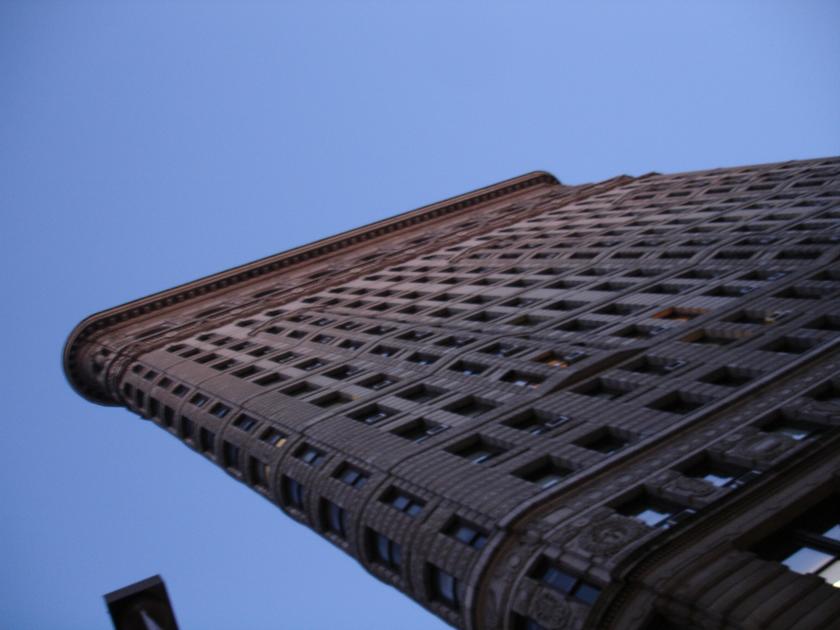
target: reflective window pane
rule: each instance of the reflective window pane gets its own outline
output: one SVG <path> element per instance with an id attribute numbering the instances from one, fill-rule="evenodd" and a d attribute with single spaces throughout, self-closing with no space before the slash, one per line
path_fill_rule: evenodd
<path id="1" fill-rule="evenodd" d="M 802 547 L 782 561 L 783 564 L 793 571 L 803 574 L 815 573 L 825 566 L 833 557 L 827 553 L 808 547 Z"/>

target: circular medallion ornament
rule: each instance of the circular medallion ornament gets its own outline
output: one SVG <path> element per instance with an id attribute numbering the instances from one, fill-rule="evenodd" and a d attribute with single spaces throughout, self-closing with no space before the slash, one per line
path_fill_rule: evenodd
<path id="1" fill-rule="evenodd" d="M 540 589 L 533 596 L 530 603 L 529 610 L 531 618 L 543 627 L 550 630 L 561 630 L 567 627 L 572 619 L 572 612 L 571 608 L 565 599 L 560 595 L 552 591 L 544 589 Z"/>
<path id="2" fill-rule="evenodd" d="M 637 538 L 642 534 L 644 527 L 633 521 L 622 519 L 616 519 L 593 524 L 584 530 L 579 537 L 578 544 L 583 549 L 597 555 L 610 555 L 618 551 L 628 543 Z"/>

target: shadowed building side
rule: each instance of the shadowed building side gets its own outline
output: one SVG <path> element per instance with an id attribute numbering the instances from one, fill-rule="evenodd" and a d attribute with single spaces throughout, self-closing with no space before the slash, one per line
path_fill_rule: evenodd
<path id="1" fill-rule="evenodd" d="M 158 425 L 357 559 L 371 572 L 455 626 L 466 628 L 821 628 L 840 611 L 840 512 L 840 443 L 840 159 L 824 159 L 679 174 L 616 178 L 595 185 L 565 186 L 546 173 L 530 174 L 244 266 L 92 316 L 76 327 L 65 349 L 65 371 L 76 391 L 95 403 L 123 405 Z"/>

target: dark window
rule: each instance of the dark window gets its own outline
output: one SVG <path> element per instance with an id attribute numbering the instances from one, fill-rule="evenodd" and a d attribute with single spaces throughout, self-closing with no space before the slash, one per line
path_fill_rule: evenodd
<path id="1" fill-rule="evenodd" d="M 273 428 L 266 428 L 260 436 L 260 440 L 277 448 L 281 447 L 287 442 L 287 436 L 281 432 Z"/>
<path id="2" fill-rule="evenodd" d="M 225 440 L 223 443 L 223 462 L 226 468 L 237 471 L 239 471 L 239 464 L 240 450 L 238 446 Z"/>
<path id="3" fill-rule="evenodd" d="M 601 591 L 600 588 L 566 572 L 561 570 L 545 560 L 539 563 L 533 577 L 550 587 L 590 605 L 594 604 Z"/>
<path id="4" fill-rule="evenodd" d="M 263 386 L 270 386 L 288 379 L 288 377 L 275 372 L 264 375 L 258 378 L 253 381 L 256 385 Z"/>
<path id="5" fill-rule="evenodd" d="M 426 402 L 438 398 L 446 393 L 446 391 L 442 389 L 423 384 L 418 384 L 396 394 L 398 397 L 415 402 Z"/>
<path id="6" fill-rule="evenodd" d="M 758 476 L 760 472 L 706 458 L 682 471 L 685 476 L 701 479 L 717 487 L 738 487 Z"/>
<path id="7" fill-rule="evenodd" d="M 774 433 L 785 435 L 797 441 L 799 441 L 809 438 L 818 433 L 822 430 L 819 425 L 809 422 L 792 419 L 792 415 L 782 411 L 775 411 L 757 423 L 763 432 Z"/>
<path id="8" fill-rule="evenodd" d="M 173 395 L 179 397 L 183 397 L 189 390 L 185 385 L 179 384 L 172 391 Z"/>
<path id="9" fill-rule="evenodd" d="M 199 442 L 201 451 L 207 453 L 213 453 L 215 446 L 215 434 L 202 426 L 199 433 Z"/>
<path id="10" fill-rule="evenodd" d="M 514 473 L 514 475 L 535 484 L 544 489 L 548 488 L 557 484 L 570 474 L 572 470 L 555 462 L 552 458 L 544 458 Z"/>
<path id="11" fill-rule="evenodd" d="M 304 444 L 298 451 L 296 455 L 297 458 L 312 466 L 318 466 L 322 463 L 325 456 L 324 452 L 310 445 Z"/>
<path id="12" fill-rule="evenodd" d="M 616 507 L 619 513 L 633 518 L 651 527 L 668 528 L 694 513 L 693 509 L 688 508 L 642 493 L 641 495 Z"/>
<path id="13" fill-rule="evenodd" d="M 382 374 L 378 374 L 358 384 L 374 390 L 381 390 L 396 383 L 397 379 Z"/>
<path id="14" fill-rule="evenodd" d="M 257 426 L 258 422 L 257 420 L 243 413 L 238 416 L 233 422 L 233 426 L 245 432 L 250 432 Z"/>
<path id="15" fill-rule="evenodd" d="M 304 510 L 304 491 L 302 486 L 300 483 L 293 479 L 284 475 L 281 481 L 281 487 L 283 496 L 287 504 L 300 510 Z"/>
<path id="16" fill-rule="evenodd" d="M 447 426 L 432 422 L 422 418 L 418 419 L 403 425 L 393 430 L 392 433 L 398 436 L 416 443 L 420 443 L 441 432 L 447 429 Z"/>
<path id="17" fill-rule="evenodd" d="M 488 535 L 486 531 L 461 519 L 456 516 L 448 525 L 444 530 L 445 534 L 454 538 L 459 541 L 476 549 L 482 549 L 486 544 Z"/>
<path id="18" fill-rule="evenodd" d="M 383 502 L 412 517 L 417 517 L 421 512 L 426 502 L 408 495 L 392 487 L 390 490 L 386 492 L 382 499 Z"/>
<path id="19" fill-rule="evenodd" d="M 210 414 L 220 418 L 224 418 L 230 411 L 230 407 L 227 406 L 221 403 L 217 403 L 210 408 Z"/>
<path id="20" fill-rule="evenodd" d="M 360 422 L 367 424 L 374 424 L 381 421 L 395 413 L 393 411 L 377 404 L 375 404 L 363 408 L 360 410 L 349 414 L 349 417 Z"/>
<path id="21" fill-rule="evenodd" d="M 588 449 L 606 454 L 611 454 L 624 448 L 628 444 L 627 440 L 618 436 L 607 430 L 602 430 L 584 437 L 574 442 L 574 444 Z"/>
<path id="22" fill-rule="evenodd" d="M 547 432 L 569 421 L 569 416 L 556 414 L 552 414 L 532 409 L 518 413 L 513 417 L 503 422 L 504 425 L 520 430 L 525 431 L 533 435 L 539 435 Z"/>
<path id="23" fill-rule="evenodd" d="M 318 390 L 318 387 L 308 382 L 304 381 L 291 386 L 283 390 L 282 393 L 288 396 L 298 397 L 306 395 Z"/>
<path id="24" fill-rule="evenodd" d="M 544 626 L 543 626 L 532 619 L 518 614 L 514 614 L 513 621 L 513 630 L 549 630 Z"/>
<path id="25" fill-rule="evenodd" d="M 836 588 L 840 588 L 840 495 L 833 494 L 824 499 L 775 534 L 755 547 L 754 551 L 764 559 L 779 562 L 796 573 L 817 575 Z"/>
<path id="26" fill-rule="evenodd" d="M 402 563 L 401 550 L 401 546 L 380 533 L 368 529 L 368 537 L 371 557 L 375 562 L 395 571 L 399 572 Z"/>
<path id="27" fill-rule="evenodd" d="M 515 370 L 511 370 L 502 376 L 502 381 L 512 383 L 517 386 L 535 388 L 546 379 L 541 375 Z"/>
<path id="28" fill-rule="evenodd" d="M 420 365 L 429 365 L 437 361 L 440 357 L 431 354 L 420 352 L 416 352 L 407 357 L 407 360 Z"/>
<path id="29" fill-rule="evenodd" d="M 455 447 L 448 449 L 449 452 L 469 460 L 474 463 L 481 464 L 498 455 L 506 450 L 490 442 L 481 436 L 475 436 L 467 442 Z"/>
<path id="30" fill-rule="evenodd" d="M 325 373 L 325 376 L 338 380 L 342 380 L 355 375 L 361 372 L 361 370 L 351 365 L 344 365 Z"/>
<path id="31" fill-rule="evenodd" d="M 321 368 L 327 365 L 327 362 L 323 360 L 317 358 L 313 358 L 295 366 L 300 369 L 307 371 L 313 371 Z"/>
<path id="32" fill-rule="evenodd" d="M 332 502 L 324 499 L 322 502 L 322 515 L 324 526 L 327 531 L 336 535 L 343 539 L 346 539 L 347 527 L 347 516 L 344 509 Z"/>
<path id="33" fill-rule="evenodd" d="M 191 440 L 194 432 L 194 425 L 192 421 L 183 415 L 181 418 L 180 433 L 181 437 L 186 440 Z"/>
<path id="34" fill-rule="evenodd" d="M 309 402 L 323 408 L 329 408 L 345 404 L 352 401 L 353 398 L 340 392 L 331 392 Z"/>
<path id="35" fill-rule="evenodd" d="M 458 608 L 457 580 L 452 575 L 444 571 L 433 565 L 429 565 L 429 571 L 431 590 L 431 596 L 433 600 L 438 601 L 452 608 Z"/>
<path id="36" fill-rule="evenodd" d="M 339 468 L 334 476 L 344 483 L 352 487 L 359 488 L 363 487 L 369 476 L 368 474 L 349 464 L 345 464 Z"/>
<path id="37" fill-rule="evenodd" d="M 257 487 L 264 490 L 268 489 L 269 469 L 269 465 L 252 456 L 249 459 L 249 474 L 252 484 Z"/>
<path id="38" fill-rule="evenodd" d="M 474 396 L 470 396 L 450 404 L 443 408 L 443 410 L 463 416 L 472 417 L 480 415 L 490 411 L 495 408 L 494 404 L 485 401 Z"/>
<path id="39" fill-rule="evenodd" d="M 498 342 L 500 343 L 495 343 L 481 350 L 481 352 L 492 355 L 507 358 L 523 350 L 525 347 L 515 345 L 510 343 Z"/>
<path id="40" fill-rule="evenodd" d="M 203 394 L 197 393 L 190 399 L 190 403 L 198 407 L 202 407 L 208 402 L 209 398 Z"/>
<path id="41" fill-rule="evenodd" d="M 467 376 L 478 375 L 487 370 L 486 366 L 480 364 L 458 360 L 449 369 Z"/>
<path id="42" fill-rule="evenodd" d="M 699 408 L 710 401 L 708 399 L 703 400 L 686 392 L 675 391 L 647 405 L 648 408 L 676 414 L 688 414 Z"/>

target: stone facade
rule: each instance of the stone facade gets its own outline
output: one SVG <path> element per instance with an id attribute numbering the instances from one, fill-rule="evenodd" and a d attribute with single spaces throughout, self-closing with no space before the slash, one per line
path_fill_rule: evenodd
<path id="1" fill-rule="evenodd" d="M 840 612 L 840 527 L 840 158 L 831 158 L 679 174 L 620 177 L 593 185 L 565 186 L 547 173 L 529 174 L 93 315 L 75 328 L 64 351 L 65 370 L 73 388 L 94 403 L 126 406 L 193 448 L 362 563 L 365 568 L 456 627 L 479 630 L 506 629 L 829 628 Z"/>

